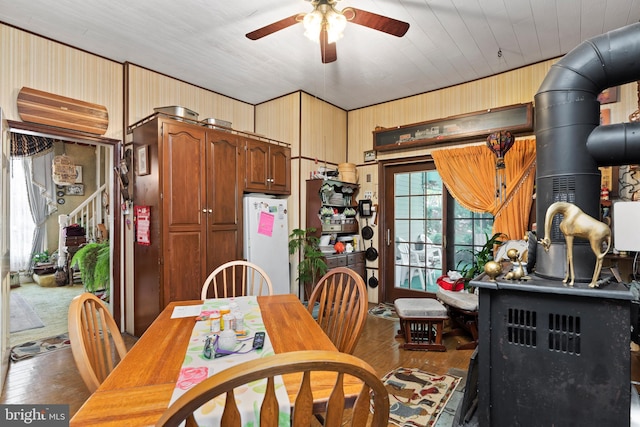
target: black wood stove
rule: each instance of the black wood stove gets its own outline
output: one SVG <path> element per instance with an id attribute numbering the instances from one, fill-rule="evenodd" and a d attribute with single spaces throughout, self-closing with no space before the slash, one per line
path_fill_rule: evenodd
<path id="1" fill-rule="evenodd" d="M 527 281 L 498 280 L 493 283 L 485 274 L 470 283 L 480 288 L 478 364 L 478 391 L 479 403 L 477 413 L 479 425 L 488 427 L 541 426 L 628 426 L 630 421 L 630 308 L 633 295 L 624 284 L 610 284 L 599 289 L 589 289 L 586 283 L 568 287 L 561 282 L 534 277 Z"/>

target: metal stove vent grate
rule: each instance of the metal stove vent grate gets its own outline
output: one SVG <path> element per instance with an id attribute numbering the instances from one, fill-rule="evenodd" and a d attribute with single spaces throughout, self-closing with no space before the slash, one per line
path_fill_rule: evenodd
<path id="1" fill-rule="evenodd" d="M 581 355 L 581 342 L 580 317 L 567 315 L 549 313 L 549 350 L 576 355 Z"/>
<path id="2" fill-rule="evenodd" d="M 552 183 L 552 202 L 561 202 L 576 203 L 576 187 L 575 176 L 560 176 L 558 177 L 554 177 Z M 564 241 L 564 236 L 560 230 L 559 225 L 563 218 L 563 215 L 556 215 L 552 221 L 551 237 L 552 241 Z"/>
<path id="3" fill-rule="evenodd" d="M 515 345 L 531 347 L 537 347 L 537 313 L 534 311 L 510 308 L 508 309 L 507 328 L 508 342 Z"/>

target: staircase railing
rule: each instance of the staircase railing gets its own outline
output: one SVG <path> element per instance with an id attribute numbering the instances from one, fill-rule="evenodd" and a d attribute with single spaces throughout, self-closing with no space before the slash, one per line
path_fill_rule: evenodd
<path id="1" fill-rule="evenodd" d="M 104 184 L 90 196 L 71 212 L 66 215 L 59 215 L 58 221 L 59 227 L 58 266 L 63 267 L 66 262 L 65 227 L 73 224 L 77 224 L 85 228 L 85 237 L 87 241 L 96 241 L 96 234 L 98 225 L 104 223 L 102 204 L 103 196 L 108 185 Z"/>

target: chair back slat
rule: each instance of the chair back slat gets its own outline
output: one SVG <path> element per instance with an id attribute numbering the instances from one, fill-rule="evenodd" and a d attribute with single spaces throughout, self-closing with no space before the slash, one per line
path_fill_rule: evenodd
<path id="1" fill-rule="evenodd" d="M 91 293 L 83 293 L 72 300 L 69 309 L 68 319 L 69 337 L 74 359 L 83 380 L 91 392 L 94 392 L 115 367 L 120 360 L 126 355 L 127 350 L 118 327 L 104 302 Z"/>
<path id="2" fill-rule="evenodd" d="M 365 420 L 368 416 L 370 412 L 370 388 L 366 383 L 363 387 L 354 404 L 353 413 L 353 420 Z M 352 425 L 358 425 L 353 423 Z"/>
<path id="3" fill-rule="evenodd" d="M 359 390 L 354 390 L 358 396 L 351 417 L 353 426 L 387 427 L 389 413 L 389 394 L 373 368 L 361 359 L 348 354 L 332 351 L 318 351 L 310 350 L 284 353 L 245 362 L 231 367 L 217 373 L 196 385 L 175 401 L 165 412 L 157 423 L 157 427 L 169 427 L 178 426 L 185 419 L 192 420 L 195 411 L 210 400 L 226 393 L 226 400 L 220 425 L 231 427 L 239 425 L 240 420 L 233 390 L 258 380 L 267 378 L 267 387 L 264 400 L 261 405 L 259 425 L 265 427 L 278 426 L 279 411 L 275 394 L 274 377 L 279 375 L 302 373 L 302 378 L 297 393 L 292 413 L 291 425 L 295 427 L 309 426 L 314 414 L 312 372 L 336 372 L 336 380 L 326 405 L 327 421 L 325 425 L 341 425 L 345 415 L 346 401 L 344 387 L 345 374 L 359 379 L 363 382 Z"/>
<path id="4" fill-rule="evenodd" d="M 327 404 L 326 419 L 325 425 L 341 425 L 344 414 L 345 404 L 345 398 L 343 386 L 343 373 L 338 373 L 335 385 L 330 396 Z"/>
<path id="5" fill-rule="evenodd" d="M 267 379 L 267 386 L 262 404 L 260 413 L 261 427 L 278 427 L 279 413 L 279 404 L 276 395 L 274 382 L 274 378 L 272 376 Z"/>
<path id="6" fill-rule="evenodd" d="M 308 302 L 308 310 L 312 315 L 317 302 L 319 308 L 317 322 L 339 351 L 347 353 L 352 353 L 363 330 L 368 310 L 367 293 L 363 278 L 351 269 L 343 267 L 339 267 L 330 270 L 320 279 L 312 292 Z"/>
<path id="7" fill-rule="evenodd" d="M 273 287 L 270 279 L 264 270 L 255 264 L 242 260 L 228 262 L 215 269 L 206 279 L 203 285 L 201 293 L 201 299 L 207 299 L 209 292 L 209 287 L 213 288 L 213 298 L 225 298 L 252 295 L 259 296 L 263 294 L 272 295 L 273 291 Z"/>
<path id="8" fill-rule="evenodd" d="M 311 425 L 311 421 L 314 417 L 313 412 L 313 399 L 310 376 L 311 377 L 309 370 L 308 372 L 304 372 L 300 387 L 297 394 L 295 402 L 292 420 L 292 427 L 307 427 Z"/>
<path id="9" fill-rule="evenodd" d="M 240 413 L 235 400 L 235 395 L 233 389 L 230 389 L 226 396 L 225 402 L 225 406 L 221 420 L 221 425 L 232 427 L 241 427 L 241 418 Z"/>

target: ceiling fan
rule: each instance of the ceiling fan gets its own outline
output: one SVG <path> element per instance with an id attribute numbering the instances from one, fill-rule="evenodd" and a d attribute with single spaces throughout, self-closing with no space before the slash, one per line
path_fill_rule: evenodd
<path id="1" fill-rule="evenodd" d="M 402 38 L 409 28 L 408 23 L 374 13 L 351 7 L 347 7 L 340 11 L 334 8 L 339 0 L 308 0 L 313 7 L 313 11 L 308 13 L 299 13 L 275 22 L 246 34 L 246 37 L 252 40 L 256 40 L 296 24 L 302 22 L 305 28 L 305 35 L 315 41 L 319 41 L 320 45 L 322 62 L 326 64 L 337 60 L 336 41 L 341 37 L 347 21 Z"/>

